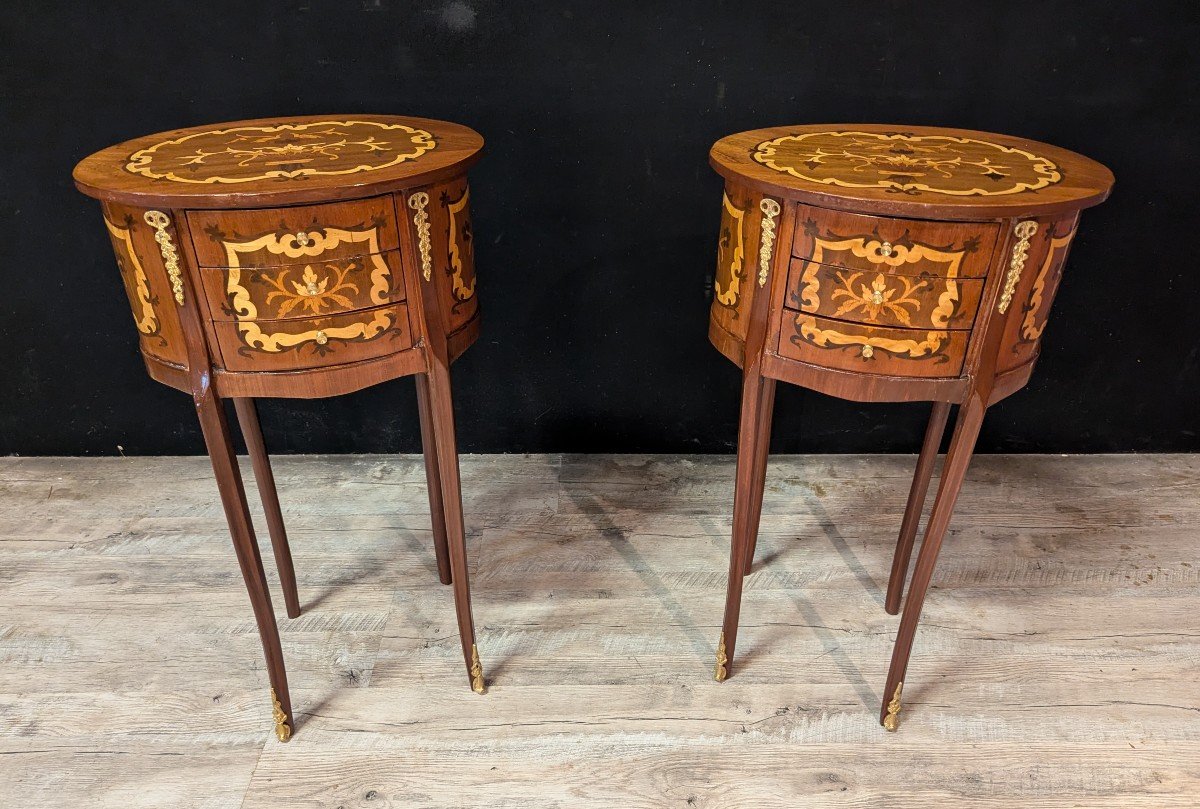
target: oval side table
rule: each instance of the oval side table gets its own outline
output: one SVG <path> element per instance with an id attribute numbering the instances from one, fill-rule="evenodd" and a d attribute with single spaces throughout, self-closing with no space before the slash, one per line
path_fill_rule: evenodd
<path id="1" fill-rule="evenodd" d="M 292 560 L 254 401 L 258 397 L 312 398 L 339 395 L 402 376 L 415 378 L 439 578 L 453 587 L 465 669 L 473 691 L 485 692 L 471 611 L 449 365 L 480 334 L 466 172 L 480 157 L 483 139 L 467 127 L 439 121 L 393 116 L 356 115 L 261 119 L 176 130 L 135 139 L 88 156 L 73 170 L 77 188 L 102 202 L 104 220 L 133 312 L 144 362 L 151 377 L 193 397 L 266 657 L 276 735 L 281 742 L 290 739 L 294 722 L 279 634 L 222 400 L 232 399 L 254 468 L 289 618 L 301 614 Z"/>
<path id="2" fill-rule="evenodd" d="M 898 538 L 885 604 L 888 614 L 898 613 L 916 532 L 951 405 L 961 406 L 904 607 L 880 712 L 881 724 L 896 730 L 905 675 L 918 620 L 934 567 L 987 407 L 1023 387 L 1029 379 L 1080 211 L 1108 198 L 1113 175 L 1100 164 L 1060 148 L 1007 136 L 953 129 L 852 124 L 785 127 L 739 133 L 716 142 L 709 160 L 726 181 L 709 334 L 714 345 L 743 371 L 729 583 L 714 678 L 726 679 L 734 656 L 743 578 L 752 565 L 762 503 L 775 385 L 780 380 L 850 400 L 876 402 L 930 401 L 934 403 Z"/>

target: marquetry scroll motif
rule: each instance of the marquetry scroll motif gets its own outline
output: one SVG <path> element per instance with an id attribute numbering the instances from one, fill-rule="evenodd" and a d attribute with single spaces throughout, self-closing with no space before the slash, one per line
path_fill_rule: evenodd
<path id="1" fill-rule="evenodd" d="M 441 204 L 447 208 L 448 220 L 447 244 L 449 263 L 448 273 L 450 280 L 450 291 L 456 307 L 474 297 L 476 278 L 475 278 L 472 229 L 469 207 L 469 188 L 464 185 L 461 194 L 457 200 L 451 201 L 449 193 L 445 192 L 441 195 Z"/>
<path id="2" fill-rule="evenodd" d="M 137 330 L 146 336 L 156 338 L 165 345 L 166 341 L 161 335 L 162 327 L 155 309 L 157 298 L 151 292 L 147 275 L 134 246 L 132 237 L 133 217 L 127 215 L 121 225 L 115 224 L 106 217 L 104 221 L 112 242 L 117 261 L 133 311 Z"/>
<path id="3" fill-rule="evenodd" d="M 1057 236 L 1052 230 L 1048 232 L 1049 246 L 1045 257 L 1035 278 L 1027 301 L 1023 308 L 1023 316 L 1020 327 L 1019 338 L 1022 342 L 1036 342 L 1042 335 L 1048 318 L 1049 306 L 1056 291 L 1062 268 L 1065 262 L 1067 251 L 1076 231 L 1078 218 L 1066 223 L 1066 233 Z"/>
<path id="4" fill-rule="evenodd" d="M 714 280 L 714 301 L 718 304 L 733 310 L 735 316 L 741 294 L 741 284 L 746 277 L 745 260 L 744 227 L 745 210 L 734 204 L 727 191 L 722 194 L 722 212 L 718 252 L 717 270 Z"/>
<path id="5" fill-rule="evenodd" d="M 758 287 L 765 286 L 770 270 L 777 233 L 777 218 L 781 211 L 779 202 L 771 198 L 767 197 L 762 199 L 759 206 L 763 216 L 760 222 L 760 237 Z"/>
<path id="6" fill-rule="evenodd" d="M 1028 151 L 980 139 L 940 135 L 918 135 L 903 132 L 873 133 L 849 130 L 836 130 L 786 135 L 758 144 L 750 156 L 754 161 L 777 172 L 822 185 L 850 188 L 877 188 L 892 192 L 915 196 L 926 193 L 954 196 L 1000 196 L 1040 189 L 1059 182 L 1063 177 L 1054 161 Z"/>
<path id="7" fill-rule="evenodd" d="M 974 312 L 961 309 L 963 298 L 958 277 L 969 247 L 954 249 L 915 242 L 907 238 L 893 243 L 872 235 L 841 236 L 828 232 L 822 236 L 811 221 L 803 226 L 809 228 L 813 248 L 811 257 L 802 261 L 798 287 L 792 290 L 790 303 L 805 311 L 875 325 L 898 325 L 911 328 L 947 329 L 955 319 L 969 327 Z"/>
<path id="8" fill-rule="evenodd" d="M 997 307 L 998 311 L 1003 314 L 1007 311 L 1028 258 L 1028 252 L 1031 239 L 1038 229 L 1038 222 L 1031 220 L 1025 220 L 1018 223 L 1014 228 L 1014 235 L 1017 240 L 1013 245 L 1011 255 L 1003 289 L 1001 293 Z"/>
<path id="9" fill-rule="evenodd" d="M 154 238 L 159 247 L 161 255 L 171 286 L 173 296 L 178 305 L 182 306 L 185 300 L 182 273 L 179 263 L 179 254 L 171 233 L 168 229 L 171 225 L 171 218 L 163 212 L 155 210 L 149 210 L 144 213 L 144 221 L 154 229 Z"/>
<path id="10" fill-rule="evenodd" d="M 164 140 L 130 155 L 125 170 L 131 173 L 168 182 L 192 184 L 234 184 L 265 180 L 347 175 L 376 171 L 415 160 L 438 147 L 433 133 L 404 124 L 352 119 L 331 119 L 321 121 L 264 125 L 246 125 L 206 130 Z"/>

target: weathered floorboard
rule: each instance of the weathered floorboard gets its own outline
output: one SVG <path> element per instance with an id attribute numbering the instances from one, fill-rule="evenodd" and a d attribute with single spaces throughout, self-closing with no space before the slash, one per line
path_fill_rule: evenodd
<path id="1" fill-rule="evenodd" d="M 29 807 L 603 807 L 1192 807 L 1200 790 L 1200 605 L 1200 458 L 1192 456 L 982 456 L 972 465 L 918 631 L 899 734 L 883 732 L 875 718 L 897 620 L 882 611 L 883 591 L 914 460 L 904 456 L 785 456 L 770 460 L 757 562 L 746 582 L 738 658 L 732 679 L 717 685 L 711 675 L 728 562 L 733 463 L 727 456 L 464 456 L 462 472 L 477 630 L 490 693 L 480 698 L 463 685 L 451 590 L 438 584 L 420 457 L 278 457 L 275 466 L 305 614 L 288 621 L 269 565 L 299 727 L 289 745 L 274 741 L 261 652 L 206 458 L 0 459 L 0 806 Z M 261 543 L 266 529 L 252 497 Z"/>

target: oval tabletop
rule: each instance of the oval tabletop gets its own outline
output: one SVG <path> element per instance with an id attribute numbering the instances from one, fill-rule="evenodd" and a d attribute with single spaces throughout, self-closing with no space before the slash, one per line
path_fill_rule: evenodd
<path id="1" fill-rule="evenodd" d="M 337 115 L 258 119 L 180 129 L 137 138 L 99 151 L 81 161 L 72 173 L 78 189 L 91 196 L 143 207 L 200 208 L 256 207 L 367 196 L 437 180 L 461 172 L 478 160 L 483 146 L 482 136 L 465 126 L 436 120 L 386 115 Z"/>
<path id="2" fill-rule="evenodd" d="M 1058 213 L 1088 207 L 1104 201 L 1113 186 L 1113 174 L 1103 165 L 1068 150 L 1021 138 L 969 130 L 872 124 L 823 124 L 760 129 L 731 135 L 716 142 L 710 152 L 710 164 L 727 179 L 742 182 L 761 191 L 820 206 L 864 213 L 949 219 L 981 219 Z"/>

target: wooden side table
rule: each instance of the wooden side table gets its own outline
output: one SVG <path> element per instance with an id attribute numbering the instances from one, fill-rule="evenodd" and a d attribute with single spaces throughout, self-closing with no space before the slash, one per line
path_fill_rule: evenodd
<path id="1" fill-rule="evenodd" d="M 714 676 L 719 682 L 728 676 L 734 655 L 743 579 L 751 567 L 760 518 L 775 385 L 780 380 L 855 401 L 934 401 L 899 535 L 886 597 L 886 611 L 898 613 L 916 531 L 951 404 L 961 405 L 899 627 L 879 719 L 888 730 L 896 730 L 906 668 L 927 588 L 987 407 L 1023 387 L 1029 379 L 1080 211 L 1107 199 L 1113 175 L 1100 164 L 1060 148 L 1016 138 L 966 130 L 852 124 L 771 128 L 731 135 L 713 145 L 709 162 L 726 180 L 710 333 L 712 343 L 743 372 L 729 584 Z"/>
<path id="2" fill-rule="evenodd" d="M 276 736 L 286 742 L 295 728 L 280 640 L 223 403 L 232 398 L 254 467 L 289 617 L 301 614 L 293 565 L 254 401 L 258 397 L 314 398 L 338 395 L 406 375 L 415 377 L 439 578 L 453 587 L 464 663 L 472 690 L 485 692 L 471 611 L 449 364 L 479 336 L 479 326 L 466 170 L 479 159 L 483 140 L 475 131 L 453 123 L 395 116 L 356 115 L 264 119 L 182 129 L 135 139 L 88 156 L 73 171 L 78 189 L 102 201 L 104 219 L 132 308 L 146 367 L 153 379 L 192 394 L 267 659 Z"/>

